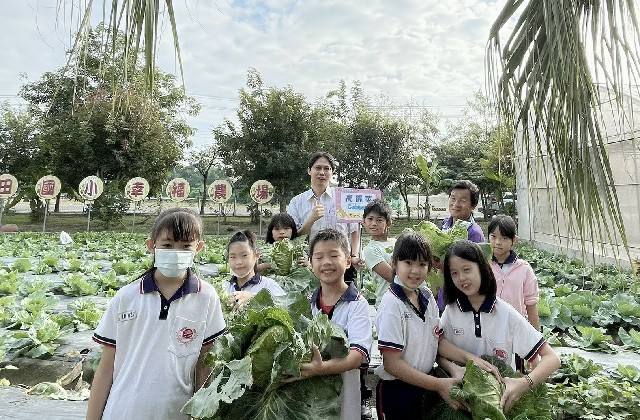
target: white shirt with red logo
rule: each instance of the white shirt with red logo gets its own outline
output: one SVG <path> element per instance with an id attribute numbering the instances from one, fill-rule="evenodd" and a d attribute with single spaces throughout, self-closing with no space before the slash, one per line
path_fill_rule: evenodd
<path id="1" fill-rule="evenodd" d="M 535 357 L 546 342 L 541 333 L 534 328 L 520 313 L 509 304 L 499 298 L 492 299 L 488 298 L 477 312 L 473 309 L 466 298 L 460 299 L 455 303 L 448 304 L 443 313 L 440 322 L 444 337 L 453 344 L 477 356 L 488 355 L 496 356 L 511 366 L 515 367 L 513 356 L 515 352 L 528 361 Z"/>
<path id="2" fill-rule="evenodd" d="M 94 341 L 115 348 L 113 382 L 103 414 L 102 420 L 136 419 L 141 420 L 163 420 L 190 419 L 187 415 L 180 414 L 180 410 L 193 394 L 196 363 L 203 345 L 211 343 L 226 330 L 218 296 L 213 286 L 200 280 L 190 273 L 187 282 L 168 300 L 161 296 L 149 274 L 119 290 L 110 302 L 94 334 Z"/>

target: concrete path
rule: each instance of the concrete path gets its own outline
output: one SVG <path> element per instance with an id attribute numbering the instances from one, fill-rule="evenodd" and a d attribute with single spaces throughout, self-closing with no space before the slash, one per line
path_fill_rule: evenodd
<path id="1" fill-rule="evenodd" d="M 74 420 L 85 419 L 87 407 L 87 401 L 71 401 L 53 400 L 25 394 L 25 389 L 13 387 L 0 387 L 0 419 L 38 420 L 44 418 L 48 420 Z"/>

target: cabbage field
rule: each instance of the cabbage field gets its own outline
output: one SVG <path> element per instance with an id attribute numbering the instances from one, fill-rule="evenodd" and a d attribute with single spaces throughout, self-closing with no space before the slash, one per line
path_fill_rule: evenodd
<path id="1" fill-rule="evenodd" d="M 121 233 L 74 233 L 72 243 L 63 246 L 56 234 L 19 233 L 0 236 L 0 359 L 0 386 L 23 384 L 12 365 L 19 370 L 33 360 L 70 362 L 73 368 L 58 377 L 49 378 L 30 388 L 29 392 L 53 398 L 87 399 L 92 364 L 99 356 L 98 346 L 89 339 L 111 295 L 149 267 L 151 261 L 142 235 Z M 546 390 L 552 415 L 516 417 L 522 420 L 526 418 L 583 419 L 640 419 L 640 328 L 640 283 L 631 274 L 606 265 L 592 266 L 560 256 L 523 246 L 518 249 L 520 256 L 529 261 L 538 275 L 541 291 L 539 313 L 546 337 L 562 354 L 562 368 L 550 379 Z M 214 368 L 213 385 L 200 391 L 185 409 L 201 418 L 291 418 L 288 413 L 297 413 L 298 418 L 336 419 L 336 401 L 340 380 L 332 377 L 317 381 L 305 380 L 305 387 L 285 385 L 281 378 L 295 373 L 299 362 L 309 360 L 311 343 L 318 345 L 325 357 L 340 357 L 346 350 L 344 334 L 326 319 L 311 319 L 307 313 L 307 295 L 318 283 L 308 270 L 293 263 L 300 252 L 299 244 L 283 244 L 271 259 L 271 247 L 263 243 L 262 252 L 278 272 L 274 277 L 290 294 L 275 302 L 267 295 L 258 296 L 240 317 L 229 310 L 225 315 L 234 337 L 218 341 L 208 360 Z M 206 249 L 196 257 L 197 269 L 205 280 L 217 286 L 229 277 L 224 258 L 225 239 L 206 237 Z M 375 285 L 364 275 L 363 293 L 371 302 L 375 301 Z M 233 407 L 252 407 L 248 410 L 238 410 Z"/>

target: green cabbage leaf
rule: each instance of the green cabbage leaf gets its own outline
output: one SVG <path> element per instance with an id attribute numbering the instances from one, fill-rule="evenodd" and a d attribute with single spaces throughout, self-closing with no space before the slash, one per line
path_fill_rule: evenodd
<path id="1" fill-rule="evenodd" d="M 313 344 L 318 346 L 324 360 L 345 357 L 349 352 L 347 337 L 342 328 L 330 321 L 326 315 L 311 317 L 309 301 L 305 295 L 294 293 L 275 298 L 270 295 L 267 290 L 261 290 L 228 324 L 229 333 L 217 339 L 212 349 L 205 358 L 205 363 L 212 367 L 211 382 L 196 392 L 183 408 L 182 412 L 198 419 L 222 420 L 293 419 L 315 419 L 324 420 L 340 418 L 340 395 L 342 380 L 340 375 L 332 375 L 310 378 L 289 383 L 283 382 L 288 376 L 300 376 L 300 364 L 311 361 Z"/>
<path id="2" fill-rule="evenodd" d="M 441 260 L 443 260 L 448 249 L 452 243 L 459 240 L 463 240 L 468 238 L 468 229 L 471 223 L 461 220 L 457 220 L 449 231 L 442 231 L 437 225 L 429 221 L 422 221 L 413 227 L 413 230 L 425 235 L 431 246 L 433 255 Z"/>

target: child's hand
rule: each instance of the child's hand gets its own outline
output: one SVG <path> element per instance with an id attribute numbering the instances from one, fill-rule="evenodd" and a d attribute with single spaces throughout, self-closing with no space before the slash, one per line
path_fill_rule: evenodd
<path id="1" fill-rule="evenodd" d="M 297 261 L 297 264 L 300 266 L 306 266 L 306 267 L 310 266 L 310 262 L 309 262 L 308 258 L 304 257 L 299 257 Z"/>
<path id="2" fill-rule="evenodd" d="M 312 360 L 308 363 L 304 363 L 300 365 L 301 378 L 306 378 L 322 374 L 322 369 L 323 361 L 318 347 L 314 344 L 312 347 Z"/>
<path id="3" fill-rule="evenodd" d="M 437 388 L 436 390 L 446 403 L 450 406 L 455 410 L 457 410 L 465 407 L 462 402 L 454 400 L 450 397 L 451 388 L 461 383 L 463 379 L 459 378 L 439 378 Z"/>
<path id="4" fill-rule="evenodd" d="M 232 305 L 234 310 L 237 310 L 241 308 L 256 295 L 254 293 L 246 291 L 235 291 L 230 294 L 231 300 Z"/>
<path id="5" fill-rule="evenodd" d="M 486 361 L 479 357 L 475 356 L 471 358 L 477 366 L 486 371 L 492 374 L 499 382 L 503 383 L 504 381 L 497 367 L 487 361 Z"/>
<path id="6" fill-rule="evenodd" d="M 366 266 L 364 260 L 358 257 L 352 257 L 351 260 L 351 265 L 358 270 L 361 270 L 365 268 Z"/>
<path id="7" fill-rule="evenodd" d="M 500 402 L 500 406 L 505 413 L 509 411 L 513 405 L 523 394 L 529 390 L 529 384 L 527 380 L 523 377 L 519 378 L 511 378 L 505 377 L 504 382 L 506 386 L 505 390 Z"/>

